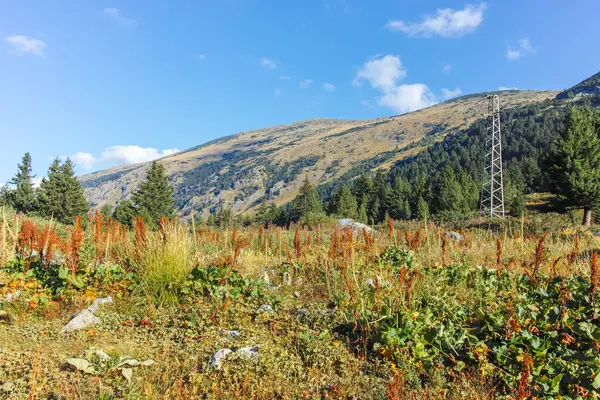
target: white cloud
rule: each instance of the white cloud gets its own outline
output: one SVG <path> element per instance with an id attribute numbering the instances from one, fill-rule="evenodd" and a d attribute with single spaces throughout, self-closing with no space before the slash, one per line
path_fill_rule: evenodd
<path id="1" fill-rule="evenodd" d="M 513 61 L 517 60 L 521 58 L 521 51 L 510 48 L 507 50 L 506 57 L 509 61 Z"/>
<path id="2" fill-rule="evenodd" d="M 204 61 L 208 58 L 207 57 L 205 54 L 197 54 L 196 57 L 197 60 Z"/>
<path id="3" fill-rule="evenodd" d="M 33 177 L 31 180 L 32 183 L 34 188 L 39 188 L 42 180 L 44 178 L 40 177 Z"/>
<path id="4" fill-rule="evenodd" d="M 260 60 L 260 64 L 264 67 L 268 69 L 275 69 L 277 66 L 275 62 L 267 58 L 261 58 Z"/>
<path id="5" fill-rule="evenodd" d="M 389 30 L 403 32 L 411 36 L 418 36 L 429 37 L 433 36 L 450 37 L 460 37 L 475 30 L 483 21 L 483 14 L 486 7 L 486 3 L 481 3 L 479 6 L 467 5 L 461 10 L 454 10 L 449 8 L 437 10 L 437 14 L 433 16 L 424 16 L 420 22 L 413 23 L 409 23 L 399 20 L 390 20 L 386 26 Z"/>
<path id="6" fill-rule="evenodd" d="M 330 92 L 334 92 L 336 90 L 336 86 L 330 83 L 329 83 L 326 82 L 322 84 L 322 86 L 326 91 Z"/>
<path id="7" fill-rule="evenodd" d="M 78 152 L 69 157 L 73 161 L 75 165 L 83 169 L 88 170 L 94 167 L 98 164 L 117 165 L 125 165 L 141 163 L 150 161 L 179 152 L 181 150 L 175 149 L 165 149 L 161 151 L 157 149 L 149 147 L 145 148 L 135 145 L 119 146 L 112 146 L 107 148 L 97 157 L 90 153 L 84 152 Z M 65 159 L 64 155 L 61 159 Z"/>
<path id="8" fill-rule="evenodd" d="M 285 81 L 285 80 L 289 80 L 292 78 L 289 76 L 282 76 L 281 75 L 280 80 Z"/>
<path id="9" fill-rule="evenodd" d="M 73 162 L 78 166 L 82 167 L 84 169 L 88 169 L 92 168 L 97 161 L 95 157 L 90 153 L 82 152 L 78 152 L 76 153 L 70 157 Z"/>
<path id="10" fill-rule="evenodd" d="M 520 90 L 519 88 L 515 87 L 511 87 L 499 86 L 498 89 L 500 91 L 516 90 Z"/>
<path id="11" fill-rule="evenodd" d="M 13 46 L 17 54 L 24 54 L 28 53 L 40 56 L 44 56 L 43 52 L 47 44 L 44 41 L 34 38 L 22 35 L 11 35 L 6 38 L 6 40 L 9 44 Z"/>
<path id="12" fill-rule="evenodd" d="M 519 40 L 519 44 L 517 48 L 509 47 L 506 53 L 506 58 L 510 61 L 514 61 L 518 60 L 523 56 L 527 54 L 532 54 L 538 51 L 531 43 L 529 38 L 524 38 Z"/>
<path id="13" fill-rule="evenodd" d="M 117 23 L 121 25 L 130 28 L 134 28 L 139 24 L 133 19 L 129 18 L 125 16 L 121 13 L 120 9 L 114 8 L 104 8 L 104 13 L 114 19 Z"/>
<path id="14" fill-rule="evenodd" d="M 452 67 L 452 65 L 450 64 L 446 64 L 448 65 L 444 65 L 443 70 L 443 72 L 448 73 L 451 71 Z"/>
<path id="15" fill-rule="evenodd" d="M 376 98 L 377 104 L 381 106 L 390 108 L 399 113 L 403 113 L 415 111 L 419 109 L 431 106 L 439 102 L 438 96 L 433 93 L 426 84 L 421 83 L 413 84 L 400 84 L 403 79 L 407 76 L 407 71 L 402 65 L 399 56 L 386 55 L 380 56 L 365 63 L 357 72 L 352 84 L 359 87 L 363 81 L 368 81 L 372 87 L 380 92 L 380 97 Z M 444 100 L 463 94 L 461 90 L 457 88 L 454 90 L 442 89 L 441 99 Z M 370 107 L 370 102 L 364 100 L 360 102 L 365 106 Z"/>
<path id="16" fill-rule="evenodd" d="M 313 80 L 309 79 L 305 79 L 300 82 L 300 87 L 303 88 L 308 88 L 311 84 L 312 86 Z"/>
<path id="17" fill-rule="evenodd" d="M 386 55 L 380 58 L 371 60 L 365 63 L 358 71 L 355 78 L 352 83 L 355 86 L 360 86 L 362 81 L 365 80 L 369 81 L 372 87 L 381 90 L 389 90 L 395 87 L 398 82 L 406 77 L 406 71 L 401 64 L 400 58 L 398 56 Z"/>
<path id="18" fill-rule="evenodd" d="M 425 84 L 408 84 L 406 85 L 401 85 L 386 93 L 378 100 L 378 104 L 392 109 L 401 114 L 414 111 L 431 106 L 437 103 L 437 100 L 435 96 Z"/>
<path id="19" fill-rule="evenodd" d="M 280 88 L 276 88 L 274 91 L 274 95 L 275 97 L 279 97 L 281 95 L 281 91 Z"/>
<path id="20" fill-rule="evenodd" d="M 452 90 L 445 88 L 443 88 L 441 89 L 442 93 L 442 98 L 445 100 L 460 96 L 462 94 L 462 90 L 459 88 L 454 89 L 456 90 Z"/>

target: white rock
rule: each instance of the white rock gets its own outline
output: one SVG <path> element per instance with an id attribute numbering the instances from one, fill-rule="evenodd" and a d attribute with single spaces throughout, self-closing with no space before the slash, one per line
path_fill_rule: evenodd
<path id="1" fill-rule="evenodd" d="M 232 353 L 232 350 L 228 348 L 224 348 L 217 351 L 212 357 L 209 363 L 209 367 L 215 369 L 220 370 L 222 367 L 224 361 L 229 354 Z"/>
<path id="2" fill-rule="evenodd" d="M 105 304 L 112 303 L 112 297 L 110 296 L 108 297 L 95 299 L 91 305 L 86 309 L 92 313 L 95 313 L 99 308 L 99 306 Z"/>
<path id="3" fill-rule="evenodd" d="M 98 324 L 100 321 L 100 319 L 87 309 L 80 311 L 61 329 L 60 333 L 62 334 L 74 331 L 83 329 L 91 325 Z"/>
<path id="4" fill-rule="evenodd" d="M 259 358 L 259 345 L 254 345 L 252 346 L 242 347 L 235 352 L 235 355 L 238 356 L 242 359 L 246 360 L 250 360 Z"/>
<path id="5" fill-rule="evenodd" d="M 241 334 L 238 330 L 221 330 L 220 333 L 221 336 L 225 336 L 228 338 L 238 338 L 242 335 Z"/>
<path id="6" fill-rule="evenodd" d="M 262 313 L 273 312 L 273 308 L 269 305 L 268 304 L 264 304 L 260 306 L 257 311 L 260 313 Z"/>

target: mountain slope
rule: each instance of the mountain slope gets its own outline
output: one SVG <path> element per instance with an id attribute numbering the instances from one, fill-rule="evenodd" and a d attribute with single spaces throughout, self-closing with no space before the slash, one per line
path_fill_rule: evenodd
<path id="1" fill-rule="evenodd" d="M 484 116 L 487 109 L 486 94 L 476 94 L 455 99 L 415 112 L 393 117 L 363 121 L 321 119 L 298 122 L 293 124 L 256 130 L 222 138 L 161 159 L 176 190 L 176 203 L 183 216 L 193 210 L 205 213 L 220 205 L 232 206 L 234 213 L 246 211 L 267 198 L 281 204 L 294 198 L 305 175 L 316 185 L 334 181 L 355 168 L 385 168 L 408 156 L 416 154 L 449 134 L 467 129 L 476 121 Z M 147 163 L 113 168 L 79 177 L 93 206 L 112 205 L 130 196 L 144 176 Z M 559 92 L 553 91 L 498 91 L 503 109 L 540 102 L 555 98 Z"/>

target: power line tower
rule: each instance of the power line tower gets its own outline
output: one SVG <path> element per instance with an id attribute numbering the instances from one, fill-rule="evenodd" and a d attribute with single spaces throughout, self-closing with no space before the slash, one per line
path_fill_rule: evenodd
<path id="1" fill-rule="evenodd" d="M 488 95 L 488 137 L 485 144 L 484 177 L 484 182 L 481 199 L 481 211 L 484 216 L 491 217 L 504 217 L 504 201 L 503 182 L 502 159 L 502 148 L 500 124 L 500 112 L 499 99 L 498 95 Z"/>

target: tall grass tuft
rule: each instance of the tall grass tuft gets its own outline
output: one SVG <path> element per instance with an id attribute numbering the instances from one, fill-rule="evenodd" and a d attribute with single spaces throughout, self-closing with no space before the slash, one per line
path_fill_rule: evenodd
<path id="1" fill-rule="evenodd" d="M 140 228 L 138 243 L 143 235 L 144 251 L 137 252 L 137 265 L 140 278 L 139 293 L 151 298 L 158 305 L 173 305 L 178 303 L 180 290 L 186 278 L 193 267 L 193 239 L 187 226 L 174 220 L 162 219 L 160 223 L 160 232 L 147 233 L 141 234 Z"/>

